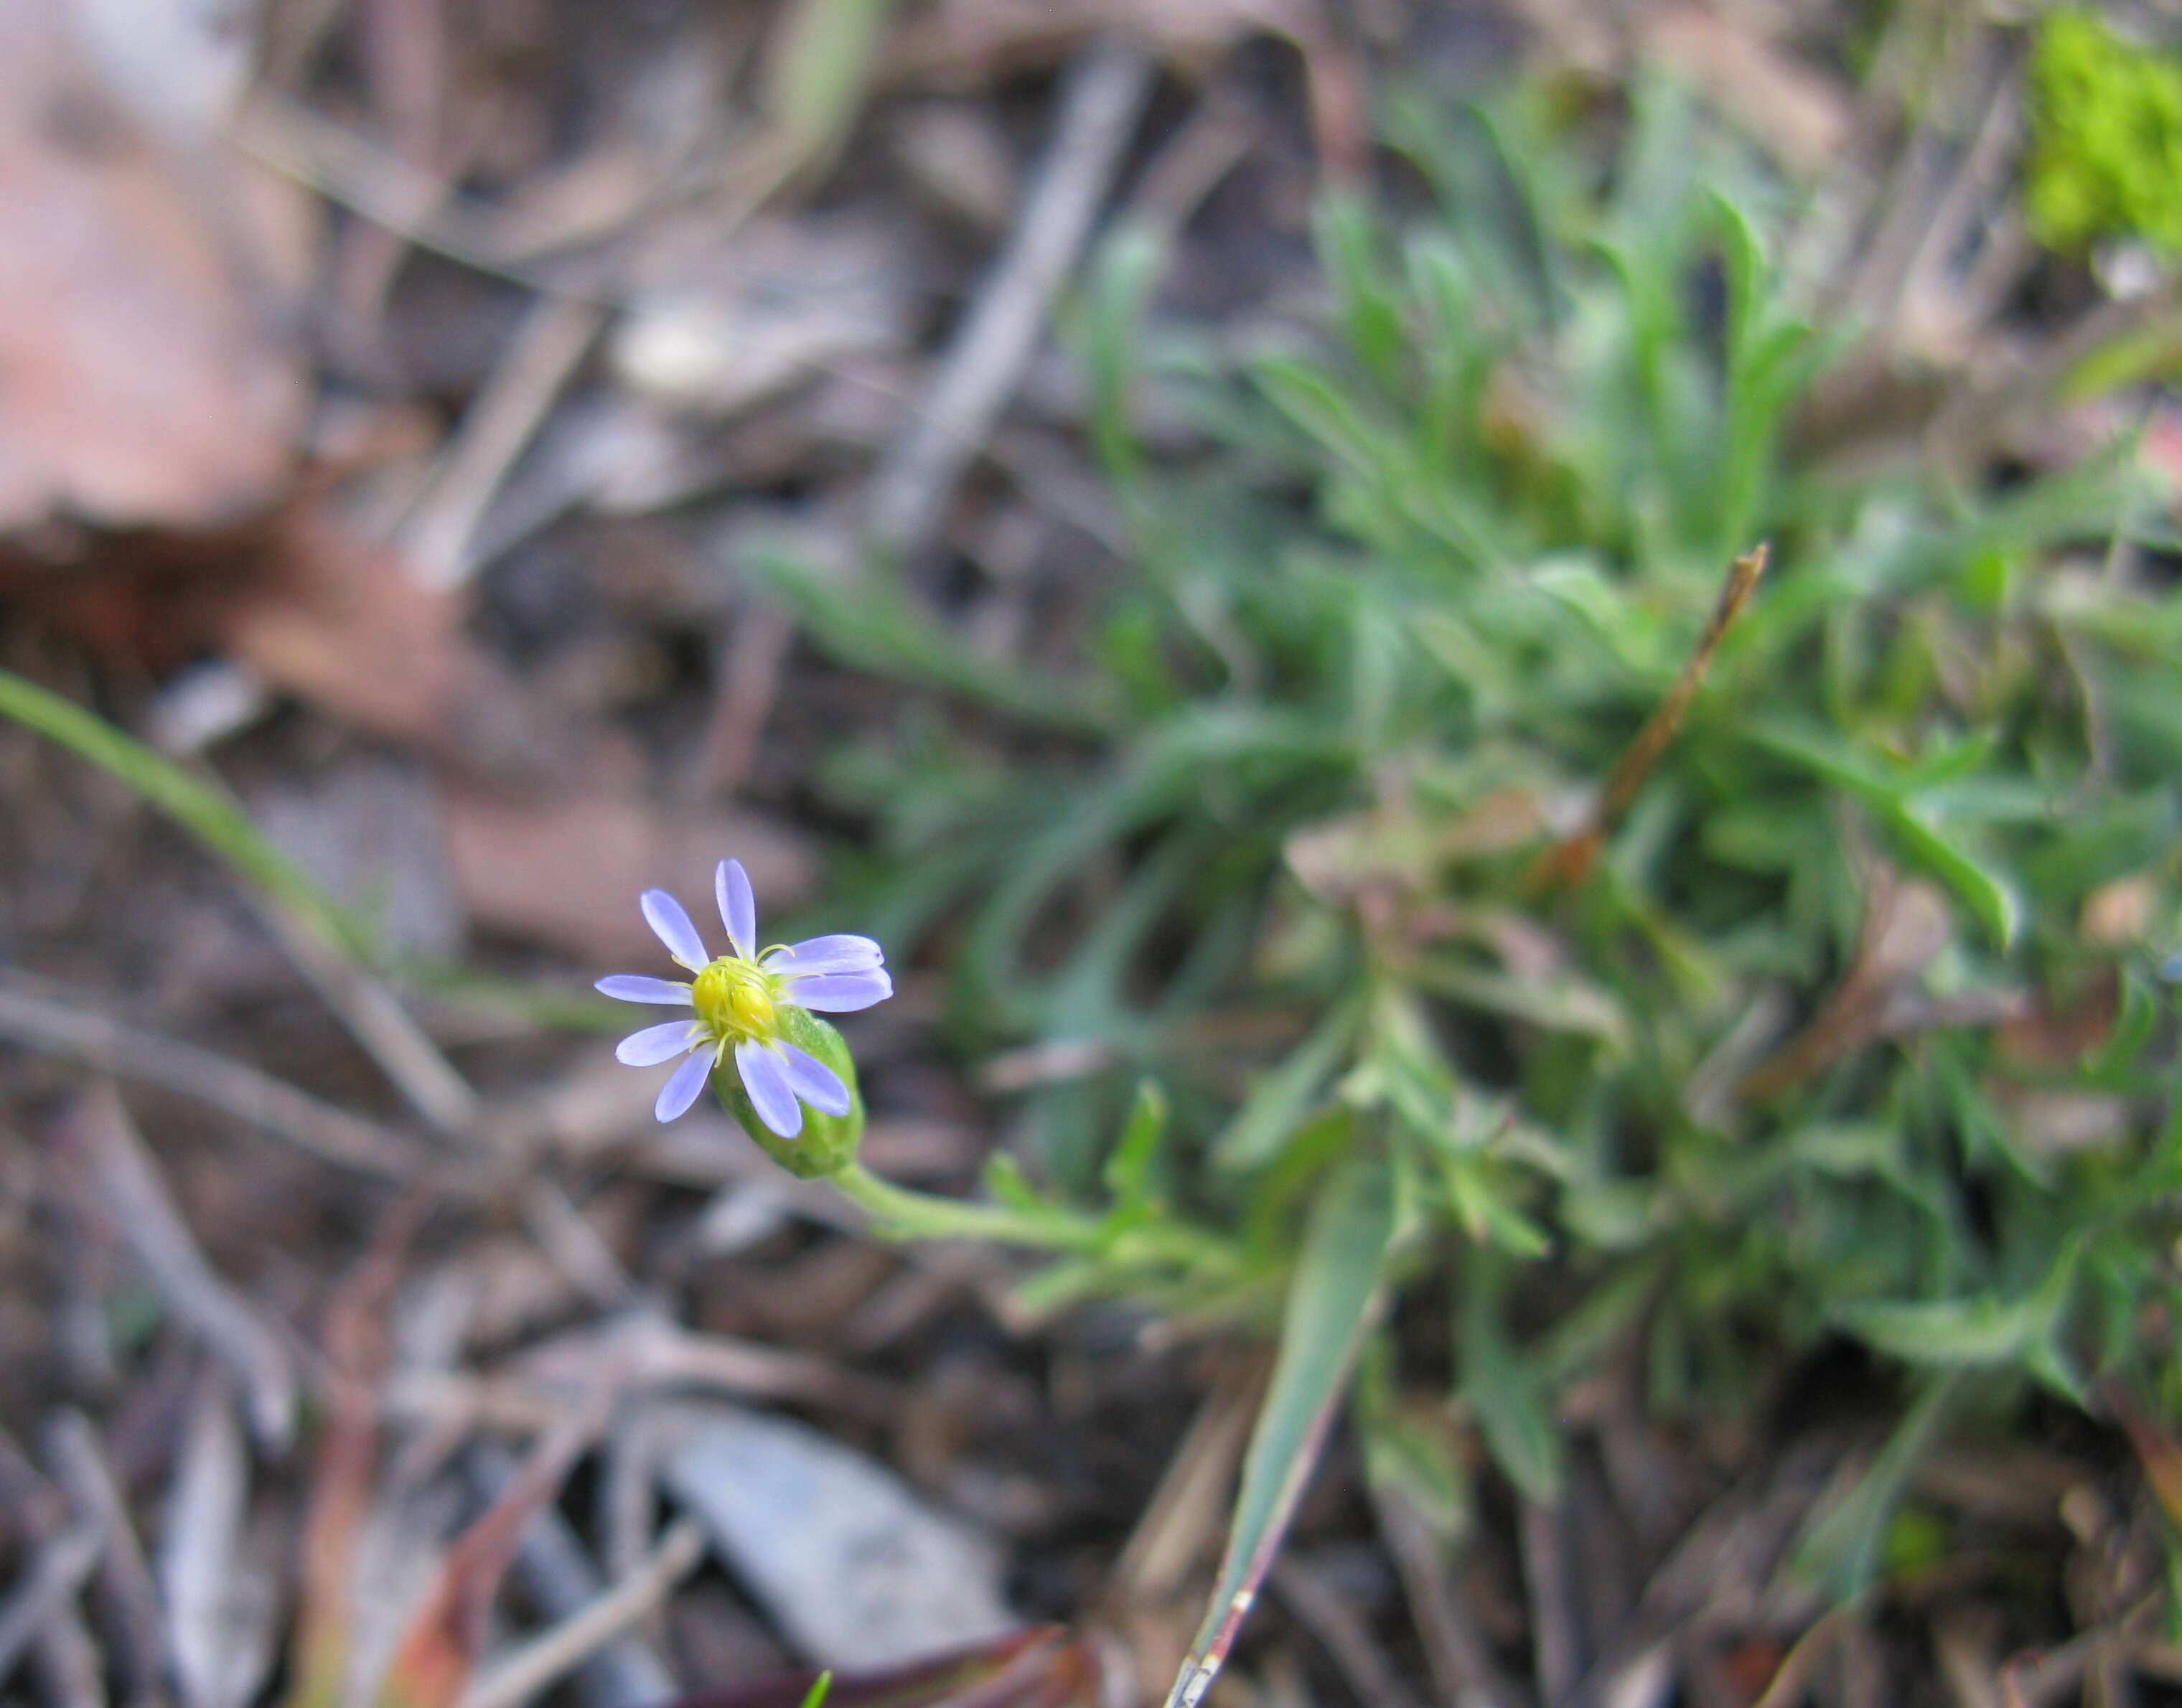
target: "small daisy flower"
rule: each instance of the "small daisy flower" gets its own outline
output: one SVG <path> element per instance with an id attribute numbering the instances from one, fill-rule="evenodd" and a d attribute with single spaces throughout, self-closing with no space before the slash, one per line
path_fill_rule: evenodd
<path id="1" fill-rule="evenodd" d="M 612 975 L 595 982 L 602 994 L 628 1002 L 690 1007 L 693 1017 L 645 1028 L 620 1041 L 616 1054 L 627 1065 L 649 1066 L 687 1055 L 658 1096 L 654 1112 L 662 1124 L 685 1113 L 730 1050 L 749 1102 L 767 1129 L 785 1140 L 802 1131 L 804 1103 L 828 1116 L 846 1116 L 853 1103 L 850 1087 L 834 1070 L 782 1036 L 794 1008 L 827 1014 L 861 1011 L 892 995 L 880 945 L 868 937 L 839 933 L 758 951 L 755 900 L 742 863 L 730 858 L 716 869 L 716 898 L 734 953 L 712 958 L 684 909 L 664 890 L 649 889 L 640 898 L 642 914 L 675 961 L 695 976 L 689 984 L 635 975 Z"/>

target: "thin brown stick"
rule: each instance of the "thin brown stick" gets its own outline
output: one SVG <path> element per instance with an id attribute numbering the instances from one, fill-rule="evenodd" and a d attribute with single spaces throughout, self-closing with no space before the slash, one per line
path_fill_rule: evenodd
<path id="1" fill-rule="evenodd" d="M 540 1511 L 524 1531 L 512 1572 L 523 1597 L 545 1620 L 557 1623 L 573 1617 L 600 1598 L 613 1582 L 634 1573 L 649 1555 L 653 1543 L 651 1503 L 647 1498 L 644 1528 L 628 1552 L 627 1563 L 603 1577 L 572 1524 L 552 1506 Z M 579 1664 L 570 1685 L 584 1708 L 651 1708 L 681 1694 L 675 1678 L 641 1629 L 630 1629 L 609 1640 Z M 496 1497 L 515 1474 L 518 1463 L 511 1450 L 488 1439 L 474 1441 L 462 1456 L 467 1477 L 474 1490 L 485 1500 Z M 640 1408 L 622 1408 L 617 1432 L 625 1434 L 651 1416 Z"/>
<path id="2" fill-rule="evenodd" d="M 1373 1704 L 1375 1708 L 1423 1708 L 1365 1622 L 1323 1575 L 1292 1554 L 1275 1561 L 1269 1574 L 1271 1585 L 1334 1660 L 1360 1702 Z"/>
<path id="3" fill-rule="evenodd" d="M 1395 1561 L 1438 1701 L 1470 1705 L 1470 1708 L 1508 1708 L 1520 1699 L 1491 1656 L 1490 1647 L 1454 1589 L 1436 1536 L 1399 1489 L 1374 1485 L 1370 1490 L 1381 1534 Z"/>
<path id="4" fill-rule="evenodd" d="M 164 1701 L 162 1678 L 166 1662 L 158 1589 L 123 1495 L 110 1467 L 96 1426 L 80 1411 L 62 1410 L 48 1423 L 43 1434 L 46 1456 L 54 1477 L 75 1507 L 99 1524 L 104 1546 L 97 1575 L 104 1622 L 110 1631 L 128 1702 L 139 1705 Z"/>
<path id="5" fill-rule="evenodd" d="M 3 1680 L 56 1611 L 72 1601 L 96 1567 L 103 1541 L 96 1523 L 85 1522 L 62 1532 L 39 1547 L 16 1586 L 0 1604 L 0 1680 Z"/>
<path id="6" fill-rule="evenodd" d="M 549 296 L 538 299 L 446 447 L 402 531 L 402 543 L 419 578 L 428 586 L 444 589 L 465 584 L 478 567 L 472 541 L 508 473 L 580 364 L 606 320 L 607 311 L 592 302 Z"/>
<path id="7" fill-rule="evenodd" d="M 778 699 L 784 670 L 795 639 L 795 625 L 779 611 L 751 605 L 737 615 L 721 652 L 715 699 L 697 759 L 690 771 L 691 793 L 701 797 L 733 797 L 748 780 L 765 727 Z"/>
<path id="8" fill-rule="evenodd" d="M 1753 1708 L 1789 1708 L 1803 1700 L 1811 1681 L 1821 1662 L 1836 1644 L 1846 1625 L 1857 1615 L 1852 1604 L 1836 1607 L 1816 1619 L 1791 1645 Z"/>
<path id="9" fill-rule="evenodd" d="M 1117 1594 L 1125 1602 L 1148 1603 L 1175 1595 L 1217 1530 L 1225 1497 L 1243 1454 L 1264 1385 L 1265 1366 L 1256 1363 L 1246 1370 L 1227 1370 L 1200 1407 L 1120 1556 L 1111 1578 Z"/>
<path id="10" fill-rule="evenodd" d="M 1540 1703 L 1552 1708 L 1569 1700 L 1581 1673 L 1581 1622 L 1575 1605 L 1563 1533 L 1565 1509 L 1561 1504 L 1548 1505 L 1526 1498 L 1519 1512 L 1520 1554 L 1528 1604 L 1537 1689 Z"/>
<path id="11" fill-rule="evenodd" d="M 516 1650 L 474 1678 L 461 1698 L 461 1708 L 514 1708 L 542 1691 L 663 1604 L 674 1588 L 698 1563 L 705 1550 L 705 1532 L 696 1520 L 678 1520 L 635 1573 L 568 1618 Z"/>
<path id="12" fill-rule="evenodd" d="M 1601 792 L 1584 828 L 1542 855 L 1530 875 L 1533 887 L 1569 887 L 1581 882 L 1588 873 L 1607 836 L 1625 812 L 1675 737 L 1723 640 L 1747 605 L 1766 567 L 1770 546 L 1764 541 L 1733 562 L 1714 612 L 1673 687 L 1620 756 Z"/>
<path id="13" fill-rule="evenodd" d="M 71 1604 L 55 1608 L 34 1640 L 32 1661 L 46 1700 L 55 1708 L 108 1708 L 101 1655 L 79 1610 Z"/>
<path id="14" fill-rule="evenodd" d="M 19 980 L 0 974 L 0 1036 L 140 1083 L 152 1085 L 213 1107 L 324 1162 L 391 1179 L 406 1179 L 415 1174 L 420 1157 L 396 1134 L 242 1064 L 156 1033 L 126 1025 L 42 994 Z"/>
<path id="15" fill-rule="evenodd" d="M 209 1264 L 111 1083 L 102 1082 L 74 1101 L 61 1120 L 61 1133 L 83 1162 L 94 1192 L 173 1311 L 233 1370 L 247 1391 L 252 1429 L 263 1443 L 284 1449 L 293 1438 L 298 1380 L 285 1346 L 246 1300 Z"/>
<path id="16" fill-rule="evenodd" d="M 476 1093 L 388 987 L 291 907 L 269 895 L 260 899 L 260 915 L 300 974 L 419 1115 L 440 1133 L 457 1136 L 470 1130 L 479 1108 Z"/>
<path id="17" fill-rule="evenodd" d="M 1149 54 L 1120 41 L 1102 41 L 1087 48 L 1063 80 L 1053 136 L 1010 239 L 940 360 L 929 390 L 873 476 L 866 525 L 870 543 L 889 555 L 911 554 L 935 528 L 961 474 L 988 440 L 1036 346 L 1049 305 L 1072 268 L 1149 95 L 1155 68 Z"/>

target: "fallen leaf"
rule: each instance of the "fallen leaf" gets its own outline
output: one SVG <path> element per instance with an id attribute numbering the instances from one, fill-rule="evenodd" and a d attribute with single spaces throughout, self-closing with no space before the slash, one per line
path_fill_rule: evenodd
<path id="1" fill-rule="evenodd" d="M 695 229 L 667 239 L 644 261 L 634 302 L 612 336 L 612 359 L 623 382 L 639 395 L 676 406 L 724 417 L 797 385 L 844 357 L 905 345 L 911 330 L 911 268 L 899 237 L 878 224 L 842 218 L 761 218 L 748 221 L 723 240 L 715 229 Z"/>
<path id="2" fill-rule="evenodd" d="M 991 1540 L 919 1500 L 894 1473 L 802 1423 L 721 1404 L 691 1404 L 663 1410 L 662 1478 L 674 1498 L 703 1522 L 743 1581 L 804 1653 L 820 1665 L 875 1668 L 911 1661 L 938 1648 L 992 1639 L 1018 1624 L 1000 1595 L 1001 1553 Z"/>
<path id="3" fill-rule="evenodd" d="M 202 172 L 186 169 L 105 88 L 83 58 L 61 0 L 16 0 L 0 9 L 0 299 L 8 308 L 0 321 L 0 528 L 22 528 L 59 511 L 108 524 L 210 525 L 265 505 L 287 478 L 307 401 L 302 370 L 293 354 L 268 332 L 246 290 L 243 261 L 207 216 Z"/>
<path id="4" fill-rule="evenodd" d="M 1835 163 L 1852 138 L 1855 101 L 1851 91 L 1776 44 L 1696 4 L 1679 4 L 1665 8 L 1650 19 L 1643 35 L 1645 49 L 1697 88 L 1793 172 L 1813 177 Z"/>
<path id="5" fill-rule="evenodd" d="M 216 627 L 225 649 L 269 682 L 341 721 L 421 751 L 467 773 L 535 787 L 567 775 L 617 776 L 623 757 L 618 747 L 567 728 L 552 705 L 524 690 L 507 669 L 471 642 L 463 627 L 470 607 L 464 594 L 425 586 L 396 547 L 360 533 L 328 501 L 307 496 L 291 507 L 269 544 L 262 572 L 237 589 L 217 614 Z"/>
<path id="6" fill-rule="evenodd" d="M 716 864 L 731 854 L 745 863 L 759 899 L 761 920 L 811 893 L 816 878 L 806 843 L 783 826 L 749 814 L 671 814 L 633 796 L 605 793 L 545 798 L 515 796 L 454 782 L 443 802 L 450 859 L 457 893 L 474 923 L 568 952 L 604 970 L 664 970 L 661 947 L 640 917 L 636 898 L 645 887 L 666 887 L 701 920 L 709 915 Z"/>
<path id="7" fill-rule="evenodd" d="M 192 1708 L 239 1708 L 254 1700 L 273 1664 L 280 1602 L 280 1573 L 258 1571 L 246 1532 L 251 1483 L 248 1457 L 228 1384 L 209 1369 L 200 1378 L 181 1435 L 176 1466 L 165 1506 L 158 1556 L 168 1639 L 183 1700 Z"/>

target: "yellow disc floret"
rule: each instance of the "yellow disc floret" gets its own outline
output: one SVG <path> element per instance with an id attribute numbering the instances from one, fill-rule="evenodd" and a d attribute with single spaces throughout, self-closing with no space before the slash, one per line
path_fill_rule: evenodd
<path id="1" fill-rule="evenodd" d="M 757 966 L 738 957 L 720 957 L 711 961 L 695 977 L 692 992 L 696 1017 L 710 1036 L 717 1040 L 768 1040 L 774 1035 L 778 981 Z"/>

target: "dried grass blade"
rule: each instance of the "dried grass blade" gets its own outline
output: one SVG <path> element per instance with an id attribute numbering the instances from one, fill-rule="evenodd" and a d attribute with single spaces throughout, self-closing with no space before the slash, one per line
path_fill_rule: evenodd
<path id="1" fill-rule="evenodd" d="M 1713 613 L 1674 685 L 1617 760 L 1583 830 L 1542 854 L 1531 875 L 1533 887 L 1567 887 L 1581 882 L 1587 874 L 1606 837 L 1629 807 L 1652 771 L 1675 737 L 1722 642 L 1746 605 L 1766 567 L 1770 545 L 1763 542 L 1734 561 Z"/>

